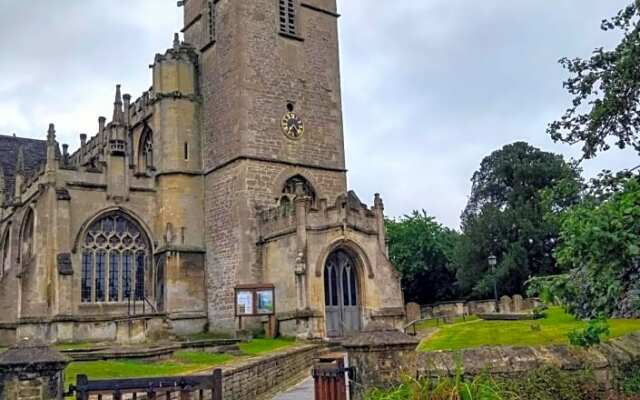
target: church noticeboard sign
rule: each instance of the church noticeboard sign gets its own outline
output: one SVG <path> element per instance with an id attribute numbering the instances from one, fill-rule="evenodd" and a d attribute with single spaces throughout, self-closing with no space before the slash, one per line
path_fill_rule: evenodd
<path id="1" fill-rule="evenodd" d="M 275 314 L 275 304 L 274 285 L 243 285 L 235 288 L 236 316 L 240 317 L 249 316 L 269 316 Z"/>

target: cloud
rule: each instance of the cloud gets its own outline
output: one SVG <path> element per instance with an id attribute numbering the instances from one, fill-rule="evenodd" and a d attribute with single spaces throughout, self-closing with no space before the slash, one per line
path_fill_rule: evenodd
<path id="1" fill-rule="evenodd" d="M 566 75 L 556 61 L 563 56 L 588 56 L 594 47 L 616 43 L 616 35 L 599 31 L 599 21 L 626 5 L 629 0 L 428 0 L 404 0 L 386 4 L 364 0 L 342 0 L 340 25 L 345 127 L 350 186 L 370 202 L 375 192 L 382 192 L 389 216 L 399 216 L 421 208 L 451 227 L 457 227 L 470 190 L 470 178 L 484 156 L 501 146 L 522 139 L 542 148 L 574 157 L 579 149 L 553 144 L 544 132 L 547 124 L 560 115 L 569 102 L 561 84 Z M 77 147 L 79 132 L 95 133 L 98 115 L 110 115 L 115 83 L 122 83 L 124 89 L 135 97 L 150 86 L 151 76 L 147 67 L 155 53 L 170 47 L 173 33 L 181 28 L 181 11 L 172 0 L 92 0 L 88 1 L 0 0 L 0 77 L 0 132 L 44 138 L 48 122 L 55 122 L 61 140 Z M 587 175 L 604 168 L 618 169 L 636 165 L 636 153 L 611 152 L 586 165 Z"/>

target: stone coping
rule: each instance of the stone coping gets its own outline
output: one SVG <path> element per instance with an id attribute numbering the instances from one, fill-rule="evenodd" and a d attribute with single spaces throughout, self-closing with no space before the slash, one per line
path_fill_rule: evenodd
<path id="1" fill-rule="evenodd" d="M 226 366 L 222 366 L 223 372 L 223 376 L 229 376 L 273 361 L 284 360 L 292 356 L 303 353 L 314 351 L 318 351 L 324 348 L 324 345 L 320 344 L 308 343 L 310 344 L 303 344 L 296 347 L 261 355 L 244 360 L 240 360 L 236 363 Z"/>
<path id="2" fill-rule="evenodd" d="M 391 347 L 406 347 L 415 348 L 419 344 L 420 340 L 414 337 L 408 335 L 398 330 L 383 323 L 377 323 L 375 322 L 370 324 L 361 332 L 349 338 L 342 342 L 342 346 L 349 351 L 372 351 L 375 349 L 385 349 Z"/>
<path id="3" fill-rule="evenodd" d="M 171 320 L 179 320 L 202 319 L 206 318 L 206 313 L 195 312 L 189 313 L 149 313 L 142 315 L 134 315 L 130 316 L 124 315 L 78 315 L 74 316 L 68 315 L 62 315 L 51 318 L 47 317 L 39 318 L 23 318 L 15 322 L 0 322 L 0 330 L 14 330 L 23 325 L 34 325 L 58 323 L 83 323 L 106 322 L 122 322 L 142 320 L 149 320 L 159 318 L 167 318 Z M 126 307 L 126 305 L 116 304 L 117 307 Z M 86 307 L 91 307 L 94 305 L 89 305 Z"/>
<path id="4" fill-rule="evenodd" d="M 23 340 L 0 355 L 0 372 L 17 368 L 36 369 L 48 368 L 52 365 L 66 365 L 69 361 L 69 359 L 56 350 L 51 348 L 43 342 L 36 340 Z"/>
<path id="5" fill-rule="evenodd" d="M 121 347 L 111 348 L 99 347 L 91 349 L 77 350 L 72 349 L 61 351 L 74 361 L 93 361 L 123 359 L 155 359 L 170 356 L 177 351 L 187 349 L 211 349 L 214 353 L 218 352 L 221 353 L 238 351 L 237 344 L 241 341 L 237 339 L 210 339 L 204 340 L 181 342 L 169 345 L 161 345 L 153 347 Z"/>

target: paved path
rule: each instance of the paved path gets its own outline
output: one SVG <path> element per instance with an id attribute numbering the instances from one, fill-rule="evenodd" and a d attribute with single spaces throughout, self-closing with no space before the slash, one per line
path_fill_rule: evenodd
<path id="1" fill-rule="evenodd" d="M 312 378 L 308 378 L 308 379 L 286 392 L 276 396 L 273 400 L 314 400 L 314 383 Z"/>

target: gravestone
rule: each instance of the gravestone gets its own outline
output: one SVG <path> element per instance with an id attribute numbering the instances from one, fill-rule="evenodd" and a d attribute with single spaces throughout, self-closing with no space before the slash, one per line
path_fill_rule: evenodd
<path id="1" fill-rule="evenodd" d="M 524 301 L 523 297 L 520 295 L 514 295 L 513 298 L 513 312 L 518 313 L 525 312 L 527 309 L 526 304 Z"/>
<path id="2" fill-rule="evenodd" d="M 419 304 L 415 303 L 408 303 L 406 306 L 406 314 L 407 322 L 412 322 L 421 319 L 421 307 Z"/>
<path id="3" fill-rule="evenodd" d="M 513 311 L 513 304 L 512 299 L 508 296 L 502 296 L 500 300 L 500 313 L 512 313 Z"/>

